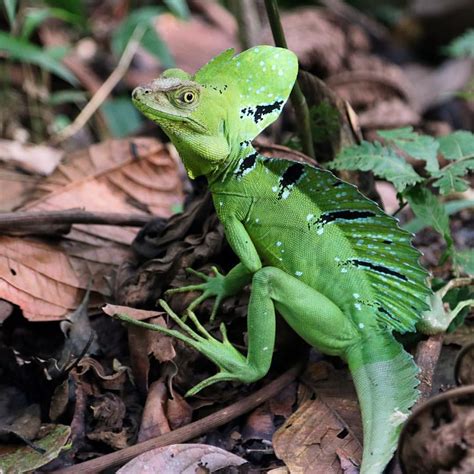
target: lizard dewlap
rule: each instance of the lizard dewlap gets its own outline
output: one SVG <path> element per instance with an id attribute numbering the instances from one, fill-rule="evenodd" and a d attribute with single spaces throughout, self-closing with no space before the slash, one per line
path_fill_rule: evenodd
<path id="1" fill-rule="evenodd" d="M 292 89 L 298 70 L 297 57 L 288 50 L 267 46 L 258 46 L 234 56 L 233 50 L 224 51 L 192 76 L 180 70 L 170 70 L 151 83 L 133 90 L 133 100 L 136 107 L 163 129 L 175 145 L 190 177 L 206 176 L 218 216 L 224 226 L 227 240 L 241 262 L 226 275 L 204 276 L 205 282 L 192 288 L 204 291 L 191 307 L 209 297 L 216 296 L 215 310 L 224 297 L 236 293 L 251 281 L 252 287 L 248 311 L 248 352 L 245 357 L 233 347 L 225 335 L 222 342 L 205 333 L 201 326 L 199 334 L 182 324 L 188 335 L 177 335 L 211 359 L 221 371 L 192 389 L 193 393 L 215 382 L 227 380 L 252 382 L 265 375 L 270 366 L 275 338 L 275 311 L 281 314 L 294 330 L 310 344 L 325 353 L 342 357 L 349 365 L 361 405 L 364 433 L 364 448 L 361 473 L 381 473 L 393 454 L 402 422 L 417 398 L 417 369 L 411 357 L 392 336 L 392 331 L 413 331 L 427 305 L 430 292 L 425 283 L 427 274 L 418 264 L 419 253 L 410 245 L 410 236 L 374 203 L 361 195 L 355 187 L 338 179 L 331 173 L 305 164 L 261 156 L 251 145 L 251 140 L 278 117 Z M 191 311 L 191 319 L 199 324 Z"/>

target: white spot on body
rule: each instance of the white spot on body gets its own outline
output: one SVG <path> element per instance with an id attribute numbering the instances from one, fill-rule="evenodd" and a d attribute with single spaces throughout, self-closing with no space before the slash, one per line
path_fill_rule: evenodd
<path id="1" fill-rule="evenodd" d="M 255 220 L 256 223 L 259 223 L 260 221 L 259 217 L 258 219 L 257 217 Z"/>
<path id="2" fill-rule="evenodd" d="M 278 188 L 277 186 L 273 186 L 272 189 L 273 192 L 277 192 Z"/>
<path id="3" fill-rule="evenodd" d="M 322 227 L 318 229 L 317 232 L 318 235 L 322 235 L 324 231 L 324 230 Z"/>
<path id="4" fill-rule="evenodd" d="M 300 275 L 301 277 L 303 273 L 300 271 L 295 271 L 295 275 L 299 277 Z"/>
<path id="5" fill-rule="evenodd" d="M 283 76 L 283 71 L 281 70 L 278 71 L 278 76 Z"/>
<path id="6" fill-rule="evenodd" d="M 314 215 L 312 214 L 308 214 L 306 217 L 306 220 L 309 222 L 312 218 L 313 220 Z"/>
<path id="7" fill-rule="evenodd" d="M 277 241 L 276 244 L 277 247 L 279 247 L 283 244 L 282 243 L 281 241 Z"/>
<path id="8" fill-rule="evenodd" d="M 359 323 L 358 326 L 360 329 L 364 329 L 365 325 L 363 323 Z"/>
<path id="9" fill-rule="evenodd" d="M 334 259 L 337 263 L 338 261 L 339 263 L 340 259 L 339 257 L 335 257 Z"/>
<path id="10" fill-rule="evenodd" d="M 354 305 L 357 310 L 361 311 L 362 308 L 360 303 L 355 303 Z"/>
<path id="11" fill-rule="evenodd" d="M 347 273 L 348 269 L 347 271 L 347 268 L 342 268 L 341 271 L 341 273 Z"/>
<path id="12" fill-rule="evenodd" d="M 358 298 L 361 296 L 357 293 L 355 293 L 354 292 L 353 297 L 357 299 Z"/>
<path id="13" fill-rule="evenodd" d="M 223 202 L 221 201 L 219 201 L 219 205 L 222 206 L 223 206 Z"/>
<path id="14" fill-rule="evenodd" d="M 289 189 L 285 189 L 282 194 L 282 196 L 281 194 L 282 199 L 287 199 L 289 197 L 290 191 Z"/>

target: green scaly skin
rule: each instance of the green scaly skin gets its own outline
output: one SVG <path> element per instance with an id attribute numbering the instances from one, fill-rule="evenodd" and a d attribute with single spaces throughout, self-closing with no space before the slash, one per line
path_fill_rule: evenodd
<path id="1" fill-rule="evenodd" d="M 263 157 L 252 148 L 251 140 L 278 117 L 295 81 L 298 67 L 296 56 L 288 50 L 259 45 L 234 57 L 233 50 L 225 51 L 192 76 L 176 69 L 167 71 L 152 83 L 134 90 L 133 101 L 139 110 L 162 127 L 176 147 L 191 178 L 203 175 L 207 177 L 217 213 L 225 228 L 226 238 L 241 262 L 225 276 L 205 277 L 202 284 L 177 290 L 201 289 L 203 293 L 190 309 L 204 299 L 215 295 L 217 304 L 225 297 L 236 293 L 251 281 L 252 288 L 248 311 L 248 352 L 245 357 L 228 342 L 224 325 L 222 343 L 206 332 L 192 312 L 187 311 L 196 327 L 196 331 L 180 320 L 163 301 L 163 305 L 184 333 L 140 322 L 121 316 L 124 320 L 177 337 L 199 350 L 219 367 L 220 371 L 191 390 L 191 394 L 218 381 L 252 382 L 264 376 L 270 367 L 275 337 L 275 311 L 279 312 L 301 337 L 324 353 L 340 356 L 348 362 L 360 400 L 364 431 L 363 473 L 381 473 L 393 454 L 401 425 L 417 398 L 417 369 L 411 357 L 392 336 L 392 331 L 413 331 L 427 305 L 430 292 L 425 283 L 427 273 L 418 266 L 419 253 L 410 245 L 410 235 L 400 229 L 394 220 L 358 192 L 355 187 L 340 180 L 330 173 L 305 164 Z"/>

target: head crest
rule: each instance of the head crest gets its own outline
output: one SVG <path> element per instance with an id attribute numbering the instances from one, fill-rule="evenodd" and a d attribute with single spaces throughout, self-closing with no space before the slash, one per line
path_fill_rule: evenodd
<path id="1" fill-rule="evenodd" d="M 225 51 L 201 68 L 194 76 L 194 80 L 202 85 L 214 87 L 232 97 L 231 104 L 234 109 L 234 117 L 239 123 L 237 133 L 242 140 L 251 140 L 270 124 L 277 119 L 292 89 L 297 76 L 298 64 L 296 55 L 289 50 L 265 45 L 255 47 L 234 56 L 234 50 L 230 49 Z"/>

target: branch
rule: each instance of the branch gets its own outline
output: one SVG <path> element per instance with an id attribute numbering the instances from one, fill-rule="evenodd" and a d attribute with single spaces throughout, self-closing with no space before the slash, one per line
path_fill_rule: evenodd
<path id="1" fill-rule="evenodd" d="M 66 468 L 54 472 L 58 474 L 72 473 L 76 474 L 96 472 L 119 466 L 147 451 L 172 444 L 182 443 L 208 432 L 250 411 L 277 394 L 297 377 L 303 365 L 300 361 L 276 379 L 261 389 L 229 406 L 199 420 L 170 432 L 107 455 Z"/>
<path id="2" fill-rule="evenodd" d="M 295 110 L 296 122 L 300 128 L 299 133 L 304 153 L 313 158 L 315 157 L 310 121 L 309 111 L 305 97 L 302 92 L 298 81 L 296 81 L 290 97 Z M 265 0 L 266 9 L 272 32 L 275 43 L 277 47 L 287 48 L 287 44 L 281 23 L 277 5 L 277 0 Z"/>
<path id="3" fill-rule="evenodd" d="M 137 51 L 145 30 L 144 26 L 138 25 L 135 30 L 122 55 L 116 68 L 98 90 L 72 123 L 56 135 L 52 141 L 56 143 L 60 142 L 72 136 L 82 129 L 92 116 L 104 102 L 118 83 L 126 73 L 129 67 L 131 62 Z"/>
<path id="4" fill-rule="evenodd" d="M 93 212 L 77 209 L 67 209 L 69 210 L 49 211 L 23 211 L 8 213 L 0 213 L 0 231 L 17 231 L 20 226 L 22 230 L 26 227 L 35 226 L 61 225 L 86 224 L 111 225 L 141 227 L 150 221 L 154 217 L 144 214 L 132 214 L 97 212 Z"/>

